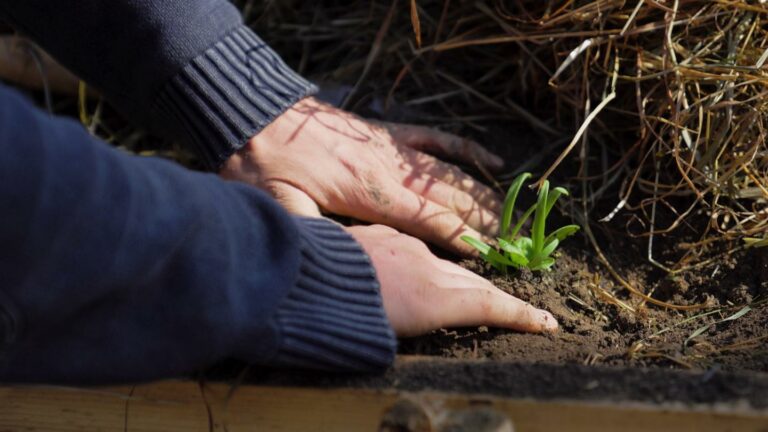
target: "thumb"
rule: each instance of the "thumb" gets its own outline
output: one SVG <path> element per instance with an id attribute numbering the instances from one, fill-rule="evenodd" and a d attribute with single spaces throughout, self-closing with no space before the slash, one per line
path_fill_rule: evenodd
<path id="1" fill-rule="evenodd" d="M 456 289 L 447 291 L 441 300 L 445 311 L 443 325 L 449 327 L 483 325 L 506 328 L 527 332 L 557 331 L 558 323 L 551 313 L 537 308 L 490 285 L 481 287 L 475 282 L 476 287 L 472 289 Z M 469 287 L 473 284 L 468 281 Z"/>
<path id="2" fill-rule="evenodd" d="M 270 181 L 265 185 L 265 189 L 289 212 L 300 216 L 317 217 L 322 217 L 318 206 L 311 197 L 301 190 L 287 183 L 280 181 Z"/>

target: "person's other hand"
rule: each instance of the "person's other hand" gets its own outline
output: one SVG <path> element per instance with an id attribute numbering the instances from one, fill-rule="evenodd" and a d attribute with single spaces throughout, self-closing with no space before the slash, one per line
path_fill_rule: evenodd
<path id="1" fill-rule="evenodd" d="M 414 336 L 445 327 L 476 326 L 484 325 L 530 332 L 555 331 L 559 325 L 550 313 L 539 309 L 502 291 L 483 278 L 449 261 L 439 259 L 431 253 L 423 242 L 382 225 L 349 227 L 345 228 L 362 246 L 371 259 L 379 280 L 385 311 L 392 326 L 398 336 Z"/>
<path id="2" fill-rule="evenodd" d="M 461 235 L 494 236 L 498 229 L 498 215 L 501 205 L 499 197 L 493 190 L 470 177 L 455 166 L 422 152 L 426 151 L 496 169 L 503 165 L 502 161 L 472 141 L 426 127 L 370 122 L 311 98 L 305 98 L 272 122 L 226 162 L 221 172 L 222 177 L 243 181 L 267 190 L 290 211 L 307 216 L 320 216 L 318 205 L 329 212 L 371 222 L 385 224 L 456 252 L 471 256 L 474 250 L 459 239 Z"/>

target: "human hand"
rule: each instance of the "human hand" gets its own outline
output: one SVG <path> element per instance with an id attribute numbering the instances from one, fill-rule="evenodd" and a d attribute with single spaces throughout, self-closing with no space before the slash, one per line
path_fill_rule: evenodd
<path id="1" fill-rule="evenodd" d="M 502 161 L 472 141 L 422 126 L 370 122 L 311 98 L 305 98 L 272 122 L 226 162 L 221 172 L 222 177 L 243 181 L 267 190 L 290 211 L 307 216 L 320 216 L 318 205 L 329 212 L 391 226 L 456 252 L 468 255 L 474 254 L 474 250 L 459 239 L 462 235 L 494 237 L 498 230 L 498 215 L 501 205 L 500 197 L 491 189 L 470 177 L 455 166 L 422 152 L 427 151 L 496 169 L 503 165 Z"/>
<path id="2" fill-rule="evenodd" d="M 507 328 L 529 332 L 556 331 L 559 325 L 550 313 L 539 309 L 502 291 L 483 278 L 449 261 L 440 259 L 433 255 L 423 242 L 383 225 L 349 227 L 345 228 L 362 246 L 371 259 L 379 280 L 385 311 L 392 326 L 398 336 L 414 336 L 445 327 L 475 326 L 484 325 Z"/>

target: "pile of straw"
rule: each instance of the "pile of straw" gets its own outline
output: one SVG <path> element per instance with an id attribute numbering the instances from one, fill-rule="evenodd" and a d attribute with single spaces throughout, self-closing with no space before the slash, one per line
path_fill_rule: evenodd
<path id="1" fill-rule="evenodd" d="M 576 191 L 574 211 L 587 215 L 592 224 L 622 224 L 630 234 L 647 238 L 650 261 L 673 272 L 704 264 L 714 251 L 732 252 L 766 236 L 768 225 L 768 149 L 765 142 L 768 111 L 768 5 L 764 0 L 516 0 L 500 1 L 408 0 L 241 2 L 249 23 L 305 74 L 329 81 L 349 83 L 353 90 L 345 102 L 352 110 L 377 95 L 387 108 L 396 104 L 419 108 L 431 114 L 425 120 L 445 126 L 458 124 L 481 130 L 490 122 L 522 122 L 540 135 L 540 139 L 555 146 L 538 173 L 544 178 L 552 174 L 569 183 Z M 674 238 L 679 248 L 674 258 L 661 263 L 654 256 L 653 238 Z"/>

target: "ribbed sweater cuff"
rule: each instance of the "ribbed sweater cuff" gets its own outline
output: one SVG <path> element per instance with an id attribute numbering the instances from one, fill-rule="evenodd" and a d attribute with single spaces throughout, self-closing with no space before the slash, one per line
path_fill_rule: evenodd
<path id="1" fill-rule="evenodd" d="M 179 128 L 178 133 L 186 135 L 193 147 L 210 169 L 217 170 L 231 155 L 268 124 L 291 106 L 303 98 L 316 92 L 317 88 L 288 67 L 277 54 L 246 26 L 240 26 L 189 63 L 178 75 L 173 78 L 159 94 L 156 105 L 158 117 L 161 121 L 167 121 Z"/>
<path id="2" fill-rule="evenodd" d="M 338 226 L 329 221 L 321 219 L 297 218 L 300 227 L 302 264 L 297 282 L 279 307 L 275 317 L 280 345 L 277 354 L 271 363 L 281 366 L 302 367 L 317 369 L 370 372 L 383 370 L 393 363 L 396 350 L 396 339 L 384 311 L 377 279 L 369 258 L 355 240 Z"/>

